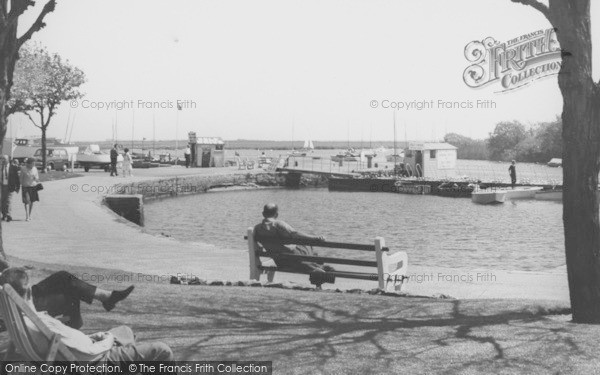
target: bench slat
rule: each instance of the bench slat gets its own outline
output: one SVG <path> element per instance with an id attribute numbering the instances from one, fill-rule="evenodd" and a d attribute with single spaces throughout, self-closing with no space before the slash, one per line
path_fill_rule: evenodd
<path id="1" fill-rule="evenodd" d="M 328 248 L 333 248 L 353 250 L 370 251 L 375 251 L 375 245 L 337 242 L 321 241 L 310 240 L 300 239 L 279 239 L 275 240 L 271 239 L 266 240 L 262 240 L 259 238 L 255 238 L 256 241 L 260 243 L 267 242 L 276 242 L 277 244 L 292 245 L 302 245 L 319 247 Z M 389 251 L 389 247 L 384 247 L 381 251 Z M 246 240 L 249 238 L 245 235 L 244 238 Z"/>
<path id="2" fill-rule="evenodd" d="M 371 267 L 377 267 L 377 262 L 373 261 L 359 260 L 327 257 L 313 256 L 304 255 L 286 254 L 278 254 L 276 258 L 280 258 L 291 259 L 301 261 L 321 262 L 326 263 L 339 264 L 360 266 Z M 262 256 L 273 258 L 272 254 L 264 253 L 259 255 Z"/>

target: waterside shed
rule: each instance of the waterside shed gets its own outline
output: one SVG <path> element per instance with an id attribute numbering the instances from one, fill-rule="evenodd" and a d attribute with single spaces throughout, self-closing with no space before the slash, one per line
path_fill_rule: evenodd
<path id="1" fill-rule="evenodd" d="M 405 155 L 404 162 L 413 171 L 413 175 L 420 177 L 431 178 L 452 178 L 456 176 L 457 147 L 447 143 L 435 142 L 411 142 Z"/>
<path id="2" fill-rule="evenodd" d="M 191 156 L 192 166 L 205 168 L 210 167 L 225 167 L 225 160 L 224 141 L 219 137 L 197 137 L 195 132 L 191 132 L 188 134 L 189 138 L 189 143 L 191 151 Z"/>

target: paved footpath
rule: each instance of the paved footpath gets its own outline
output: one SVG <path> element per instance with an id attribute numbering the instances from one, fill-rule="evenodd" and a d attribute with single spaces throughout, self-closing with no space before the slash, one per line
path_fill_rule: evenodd
<path id="1" fill-rule="evenodd" d="M 148 275 L 163 277 L 180 274 L 191 275 L 210 280 L 248 280 L 248 254 L 244 251 L 220 248 L 209 244 L 184 242 L 147 233 L 141 228 L 119 217 L 106 207 L 101 205 L 102 194 L 90 191 L 92 186 L 107 188 L 119 182 L 129 182 L 188 175 L 238 173 L 234 168 L 188 169 L 180 167 L 167 168 L 135 169 L 133 178 L 110 177 L 108 173 L 96 170 L 84 173 L 82 177 L 46 182 L 40 194 L 41 201 L 35 204 L 31 222 L 26 222 L 20 195 L 13 197 L 13 222 L 2 224 L 5 249 L 8 255 L 41 262 L 127 270 L 132 274 L 93 276 L 107 278 L 128 277 L 141 281 Z M 484 270 L 459 270 L 425 267 L 411 264 L 409 255 L 409 272 L 411 277 L 404 290 L 415 294 L 430 295 L 441 293 L 459 298 L 533 298 L 569 301 L 564 267 L 548 273 L 536 273 Z M 359 287 L 365 289 L 377 287 L 375 282 L 364 282 L 339 279 L 334 286 L 343 289 Z M 306 275 L 279 274 L 275 280 L 288 281 L 309 284 Z M 239 233 L 239 241 L 243 241 L 243 233 Z"/>
<path id="2" fill-rule="evenodd" d="M 183 242 L 173 239 L 144 233 L 142 228 L 123 219 L 101 204 L 102 195 L 89 190 L 107 189 L 116 183 L 138 181 L 195 174 L 233 173 L 233 169 L 189 169 L 175 167 L 134 170 L 134 178 L 111 177 L 103 171 L 93 170 L 81 177 L 48 182 L 44 183 L 44 190 L 40 192 L 40 202 L 35 203 L 31 222 L 24 221 L 25 214 L 19 196 L 13 196 L 13 223 L 2 223 L 6 253 L 21 258 L 50 263 L 80 265 L 117 269 L 160 275 L 193 274 L 201 278 L 218 279 L 235 276 L 239 280 L 241 271 L 247 264 L 246 256 L 238 251 L 222 249 L 207 244 Z"/>

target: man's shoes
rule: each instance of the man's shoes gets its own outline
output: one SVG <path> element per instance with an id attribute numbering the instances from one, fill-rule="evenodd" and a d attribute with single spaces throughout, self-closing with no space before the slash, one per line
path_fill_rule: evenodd
<path id="1" fill-rule="evenodd" d="M 309 274 L 309 280 L 311 284 L 315 285 L 319 288 L 323 283 L 331 283 L 331 284 L 335 283 L 335 275 L 326 272 L 322 269 L 318 269 L 313 271 Z"/>
<path id="2" fill-rule="evenodd" d="M 118 302 L 128 297 L 129 294 L 133 291 L 134 287 L 133 285 L 122 291 L 113 291 L 110 296 L 107 300 L 102 302 L 102 304 L 106 311 L 111 311 L 115 306 Z"/>
<path id="3" fill-rule="evenodd" d="M 9 222 L 13 220 L 11 216 L 9 215 L 6 216 L 6 221 Z"/>

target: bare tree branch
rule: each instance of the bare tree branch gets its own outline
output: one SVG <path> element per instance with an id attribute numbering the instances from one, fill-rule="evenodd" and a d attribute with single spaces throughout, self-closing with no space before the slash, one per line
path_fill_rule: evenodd
<path id="1" fill-rule="evenodd" d="M 41 127 L 37 125 L 31 116 L 28 112 L 24 112 L 28 117 L 34 126 L 35 126 L 41 129 Z"/>
<path id="2" fill-rule="evenodd" d="M 16 24 L 20 16 L 31 6 L 35 5 L 35 0 L 11 0 L 10 12 L 8 13 L 7 20 L 7 25 L 11 26 Z"/>
<path id="3" fill-rule="evenodd" d="M 45 5 L 42 11 L 36 20 L 32 25 L 17 41 L 17 48 L 20 48 L 25 42 L 31 38 L 34 33 L 42 29 L 46 25 L 43 21 L 44 17 L 49 13 L 54 11 L 56 4 L 56 0 L 49 0 Z"/>
<path id="4" fill-rule="evenodd" d="M 537 0 L 511 0 L 512 2 L 530 6 L 542 13 L 550 22 L 552 22 L 550 9 L 546 5 L 542 3 Z"/>

